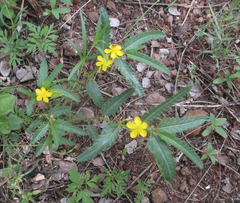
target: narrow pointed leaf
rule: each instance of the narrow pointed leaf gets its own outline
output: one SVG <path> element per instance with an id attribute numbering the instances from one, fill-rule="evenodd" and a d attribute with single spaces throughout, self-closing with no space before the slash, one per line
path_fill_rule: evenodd
<path id="1" fill-rule="evenodd" d="M 90 80 L 86 86 L 86 91 L 87 93 L 96 105 L 96 107 L 97 105 L 100 109 L 103 103 L 103 100 L 102 95 L 100 91 L 99 87 L 96 82 L 92 81 L 91 82 Z"/>
<path id="2" fill-rule="evenodd" d="M 127 54 L 127 56 L 132 59 L 138 61 L 142 62 L 148 65 L 153 67 L 158 70 L 162 71 L 163 73 L 168 74 L 170 73 L 169 69 L 162 63 L 159 61 L 142 53 L 141 53 L 134 51 L 129 51 L 125 53 Z"/>
<path id="3" fill-rule="evenodd" d="M 68 122 L 62 119 L 58 119 L 55 121 L 56 127 L 57 129 L 65 131 L 70 132 L 81 135 L 87 135 L 87 132 L 84 130 L 75 126 Z"/>
<path id="4" fill-rule="evenodd" d="M 80 162 L 89 160 L 95 157 L 103 151 L 105 150 L 113 144 L 118 138 L 119 130 L 118 131 L 118 127 L 115 123 L 111 123 L 107 125 L 106 125 L 103 130 L 101 134 L 100 133 L 100 138 L 95 141 L 92 147 L 89 148 L 77 157 L 77 161 Z"/>
<path id="5" fill-rule="evenodd" d="M 69 81 L 73 76 L 75 73 L 76 75 L 77 70 L 82 66 L 85 60 L 84 59 L 84 58 L 80 60 L 75 66 L 72 70 L 68 78 Z"/>
<path id="6" fill-rule="evenodd" d="M 53 90 L 60 92 L 61 94 L 77 102 L 79 102 L 79 99 L 76 94 L 71 91 L 71 90 L 64 86 L 60 85 L 55 85 L 50 88 L 52 89 L 49 89 L 50 91 Z"/>
<path id="7" fill-rule="evenodd" d="M 181 151 L 192 161 L 201 169 L 203 169 L 203 164 L 200 158 L 194 150 L 186 143 L 179 138 L 169 133 L 165 132 L 159 132 L 159 135 L 163 141 L 167 142 Z"/>
<path id="8" fill-rule="evenodd" d="M 37 157 L 44 151 L 47 146 L 49 142 L 50 137 L 46 137 L 42 139 L 39 145 L 36 150 L 34 155 L 36 156 L 34 157 Z"/>
<path id="9" fill-rule="evenodd" d="M 147 112 L 141 117 L 141 120 L 145 122 L 149 122 L 153 121 L 162 115 L 163 111 L 164 112 L 170 107 L 178 101 L 184 96 L 191 90 L 192 86 L 188 86 L 180 91 L 176 94 L 159 105 L 151 109 Z"/>
<path id="10" fill-rule="evenodd" d="M 103 105 L 101 109 L 101 113 L 104 115 L 109 116 L 115 113 L 116 113 L 116 112 L 123 103 L 134 93 L 134 89 L 130 88 L 132 89 L 129 89 L 119 95 L 107 100 Z"/>
<path id="11" fill-rule="evenodd" d="M 44 88 L 49 89 L 53 82 L 56 77 L 59 73 L 63 67 L 63 64 L 60 64 L 58 65 L 53 69 L 51 73 L 46 80 L 43 85 L 43 87 L 46 87 Z"/>
<path id="12" fill-rule="evenodd" d="M 81 10 L 80 9 L 80 14 L 81 22 L 82 32 L 83 46 L 83 57 L 87 56 L 86 55 L 87 49 L 87 38 L 86 29 L 84 21 Z"/>
<path id="13" fill-rule="evenodd" d="M 71 107 L 69 106 L 56 106 L 58 107 L 54 107 L 50 109 L 49 113 L 55 117 L 53 118 L 57 118 L 63 115 L 66 115 L 70 113 L 71 109 Z"/>
<path id="14" fill-rule="evenodd" d="M 33 111 L 33 105 L 38 101 L 35 99 L 36 98 L 32 99 L 29 101 L 28 102 L 26 107 L 26 111 L 28 116 L 31 116 Z"/>
<path id="15" fill-rule="evenodd" d="M 138 47 L 142 44 L 148 42 L 152 40 L 154 40 L 166 37 L 167 36 L 163 33 L 164 32 L 153 30 L 145 32 L 144 32 L 129 38 L 129 39 L 126 40 L 123 47 L 123 50 L 129 50 L 134 49 Z"/>
<path id="16" fill-rule="evenodd" d="M 36 97 L 36 94 L 30 91 L 20 87 L 19 87 L 16 89 L 20 92 L 21 92 L 30 97 L 33 99 L 37 98 Z"/>
<path id="17" fill-rule="evenodd" d="M 221 135 L 225 138 L 227 138 L 228 135 L 227 134 L 221 127 L 215 127 L 216 132 Z"/>
<path id="18" fill-rule="evenodd" d="M 117 59 L 116 62 L 116 66 L 117 68 L 130 84 L 135 90 L 139 96 L 141 96 L 145 94 L 143 89 L 141 85 L 137 79 L 130 64 L 126 62 L 127 61 L 121 59 Z"/>
<path id="19" fill-rule="evenodd" d="M 186 130 L 191 129 L 198 126 L 202 124 L 206 121 L 210 121 L 209 117 L 204 115 L 197 115 L 199 116 L 194 116 L 178 118 L 164 118 L 158 125 L 158 130 L 162 132 L 175 133 L 179 133 Z"/>
<path id="20" fill-rule="evenodd" d="M 35 128 L 39 127 L 42 122 L 43 122 L 42 119 L 37 118 L 37 119 L 32 122 L 26 130 L 27 133 L 31 133 Z"/>
<path id="21" fill-rule="evenodd" d="M 38 141 L 46 134 L 49 129 L 50 125 L 48 122 L 43 122 L 45 123 L 42 123 L 38 129 L 37 129 L 32 138 L 31 143 L 32 144 L 34 144 Z"/>
<path id="22" fill-rule="evenodd" d="M 81 60 L 83 58 L 82 55 L 81 51 L 79 49 L 70 39 L 66 38 L 65 38 L 74 48 L 78 53 L 80 57 Z"/>
<path id="23" fill-rule="evenodd" d="M 56 127 L 55 123 L 51 124 L 51 127 L 53 139 L 55 147 L 58 148 L 60 141 L 60 136 Z"/>
<path id="24" fill-rule="evenodd" d="M 156 161 L 161 167 L 164 174 L 164 176 L 167 180 L 171 180 L 175 177 L 176 173 L 175 168 L 175 163 L 173 158 L 172 153 L 169 149 L 168 145 L 158 136 L 160 135 L 154 135 L 149 138 L 147 145 L 148 149 L 150 152 L 154 157 Z"/>
<path id="25" fill-rule="evenodd" d="M 87 131 L 89 136 L 93 141 L 94 143 L 99 137 L 99 135 L 95 126 L 93 125 L 88 125 L 86 128 Z"/>
<path id="26" fill-rule="evenodd" d="M 47 79 L 48 75 L 48 65 L 46 59 L 44 59 L 41 64 L 40 67 L 38 77 L 37 84 L 39 88 L 43 87 L 44 83 Z"/>

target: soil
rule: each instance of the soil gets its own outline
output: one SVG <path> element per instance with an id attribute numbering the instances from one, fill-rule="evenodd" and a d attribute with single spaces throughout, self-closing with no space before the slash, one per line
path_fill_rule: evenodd
<path id="1" fill-rule="evenodd" d="M 189 144 L 202 156 L 208 142 L 212 144 L 213 148 L 221 151 L 216 158 L 216 164 L 212 165 L 210 158 L 204 159 L 204 170 L 199 168 L 175 148 L 170 148 L 176 161 L 177 175 L 168 185 L 159 171 L 153 156 L 148 151 L 146 145 L 146 139 L 137 138 L 137 147 L 132 154 L 125 154 L 123 161 L 122 152 L 126 144 L 132 141 L 126 128 L 122 130 L 121 135 L 115 144 L 98 156 L 104 162 L 98 166 L 90 161 L 78 163 L 73 160 L 93 143 L 88 137 L 72 137 L 76 145 L 74 150 L 66 155 L 60 155 L 53 153 L 41 155 L 35 159 L 33 155 L 35 148 L 31 148 L 27 158 L 22 162 L 26 169 L 39 161 L 35 170 L 31 173 L 24 177 L 24 187 L 28 189 L 33 187 L 32 178 L 41 173 L 46 177 L 42 185 L 38 182 L 33 184 L 43 192 L 34 197 L 37 202 L 63 202 L 62 198 L 67 196 L 66 188 L 70 182 L 67 173 L 73 163 L 82 174 L 87 170 L 94 174 L 100 175 L 104 173 L 103 166 L 125 170 L 130 169 L 127 181 L 128 186 L 143 172 L 141 179 L 145 182 L 148 178 L 152 178 L 150 194 L 146 194 L 150 202 L 170 202 L 174 203 L 189 202 L 223 203 L 240 202 L 240 164 L 237 160 L 240 156 L 240 121 L 240 82 L 238 78 L 233 80 L 234 87 L 230 90 L 225 83 L 212 86 L 212 81 L 218 77 L 218 68 L 222 71 L 227 68 L 233 72 L 237 61 L 228 58 L 220 59 L 217 67 L 216 60 L 212 58 L 210 54 L 202 54 L 206 50 L 210 50 L 211 47 L 206 37 L 196 36 L 197 32 L 211 20 L 209 5 L 207 0 L 192 1 L 188 0 L 176 1 L 178 15 L 171 15 L 167 8 L 171 1 L 165 0 L 154 6 L 136 25 L 127 37 L 149 30 L 160 30 L 166 34 L 167 38 L 148 43 L 141 52 L 161 61 L 172 71 L 169 77 L 150 67 L 140 73 L 137 69 L 138 62 L 129 60 L 140 82 L 150 74 L 150 87 L 145 89 L 145 95 L 141 98 L 131 97 L 129 106 L 123 105 L 112 119 L 116 121 L 121 117 L 124 119 L 130 117 L 140 116 L 155 105 L 146 99 L 149 95 L 158 93 L 157 98 L 162 97 L 166 99 L 172 96 L 174 91 L 166 88 L 167 82 L 179 90 L 196 76 L 198 80 L 195 91 L 189 98 L 185 97 L 181 102 L 181 108 L 176 106 L 165 112 L 163 117 L 176 116 L 182 116 L 192 109 L 192 115 L 199 111 L 209 115 L 211 113 L 220 118 L 226 118 L 227 122 L 222 126 L 229 136 L 225 139 L 214 131 L 207 138 L 200 135 L 207 125 L 202 126 L 197 133 L 185 132 L 177 135 Z M 66 43 L 65 37 L 75 41 L 81 50 L 81 23 L 79 14 L 72 16 L 82 6 L 89 44 L 93 41 L 101 6 L 105 8 L 111 18 L 116 18 L 120 21 L 120 25 L 116 27 L 111 27 L 111 44 L 117 44 L 140 17 L 155 1 L 116 0 L 109 1 L 105 0 L 79 1 L 73 1 L 73 6 L 67 6 L 70 10 L 71 22 L 68 27 L 59 28 L 65 23 L 63 14 L 58 21 L 53 16 L 43 17 L 39 19 L 28 16 L 23 20 L 42 26 L 54 23 L 56 32 L 60 36 L 56 42 L 58 57 L 48 54 L 41 54 L 51 63 L 53 68 L 63 60 L 64 68 L 59 77 L 67 77 L 65 73 L 70 71 L 79 60 L 79 56 Z M 108 71 L 96 76 L 105 100 L 114 94 L 130 87 L 126 81 L 114 74 L 116 68 L 112 67 Z M 79 104 L 73 104 L 76 112 L 84 107 L 96 116 L 100 113 L 93 104 L 90 98 L 84 97 Z M 40 53 L 26 55 L 19 67 L 32 66 L 39 68 L 39 62 L 35 59 Z M 223 7 L 227 12 L 231 1 L 209 0 L 214 11 L 219 12 Z M 127 194 L 120 197 L 117 202 L 133 202 L 136 195 L 134 188 L 136 183 L 127 190 Z M 14 86 L 20 86 L 33 91 L 36 87 L 36 79 L 21 83 L 17 80 Z M 239 25 L 234 28 L 232 35 L 237 38 L 229 47 L 233 50 L 240 46 Z M 7 202 L 10 192 L 4 184 L 0 184 L 0 201 Z M 86 63 L 84 67 L 84 73 L 94 70 L 96 59 Z M 165 57 L 161 59 L 160 49 L 167 49 L 170 53 Z M 63 153 L 72 149 L 62 145 L 57 151 Z M 26 0 L 28 11 L 36 15 L 36 12 Z M 1 156 L 1 167 L 7 164 L 7 157 Z M 158 189 L 167 199 L 157 199 Z M 25 101 L 19 107 L 23 107 L 28 98 L 17 96 Z M 206 32 L 213 33 L 213 26 L 210 25 Z M 28 140 L 22 137 L 21 144 L 28 144 Z M 117 199 L 117 194 L 108 195 L 110 199 Z M 101 198 L 96 195 L 93 202 L 98 202 Z M 195 65 L 194 72 L 189 71 L 193 64 Z M 10 73 L 10 79 L 14 78 L 14 73 Z M 23 148 L 17 147 L 18 151 L 23 152 Z M 66 6 L 59 2 L 58 7 Z M 43 10 L 50 7 L 47 3 Z M 100 124 L 101 121 L 92 121 Z M 67 172 L 60 171 L 64 168 Z M 97 189 L 94 193 L 99 194 Z"/>

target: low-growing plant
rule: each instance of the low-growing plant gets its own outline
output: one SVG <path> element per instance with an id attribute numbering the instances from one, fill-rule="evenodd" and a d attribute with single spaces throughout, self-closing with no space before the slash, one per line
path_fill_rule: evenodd
<path id="1" fill-rule="evenodd" d="M 216 161 L 214 155 L 218 154 L 219 152 L 219 150 L 212 149 L 214 148 L 212 147 L 211 143 L 208 143 L 207 150 L 202 156 L 201 159 L 203 160 L 207 158 L 209 156 L 210 159 L 213 165 L 214 163 L 214 166 Z"/>
<path id="2" fill-rule="evenodd" d="M 125 171 L 120 170 L 118 173 L 115 167 L 113 170 L 109 170 L 106 168 L 104 169 L 106 178 L 103 181 L 104 183 L 102 191 L 100 195 L 103 196 L 107 194 L 107 193 L 111 194 L 112 192 L 116 192 L 117 196 L 118 196 L 121 194 L 126 194 L 125 191 L 125 189 L 127 185 L 125 181 L 127 178 L 127 176 L 130 171 L 130 169 L 129 169 Z"/>
<path id="3" fill-rule="evenodd" d="M 226 122 L 226 118 L 222 118 L 216 119 L 217 118 L 213 115 L 215 114 L 210 113 L 210 119 L 211 125 L 206 128 L 203 132 L 202 135 L 205 136 L 209 135 L 214 129 L 217 133 L 226 138 L 227 137 L 227 133 L 223 130 L 224 129 L 218 126 L 220 126 Z"/>
<path id="4" fill-rule="evenodd" d="M 0 7 L 2 11 L 1 11 L 3 15 L 7 18 L 11 20 L 13 19 L 15 14 L 14 13 L 14 9 L 10 7 L 7 3 L 10 3 L 8 4 L 16 6 L 17 0 L 8 0 L 8 2 L 5 1 L 7 0 L 3 0 L 1 1 L 0 2 Z"/>
<path id="5" fill-rule="evenodd" d="M 88 196 L 93 193 L 93 192 L 88 189 L 87 188 L 87 187 L 92 188 L 98 188 L 98 185 L 97 187 L 96 183 L 100 177 L 101 176 L 96 175 L 95 174 L 91 180 L 90 178 L 90 174 L 87 170 L 85 175 L 81 175 L 78 171 L 78 170 L 73 167 L 72 165 L 69 178 L 72 182 L 73 183 L 69 184 L 67 190 L 69 193 L 73 193 L 69 199 L 70 201 L 70 203 L 78 203 L 81 199 L 82 201 L 82 203 L 93 203 L 93 199 Z"/>
<path id="6" fill-rule="evenodd" d="M 146 180 L 148 181 L 144 182 L 140 179 L 137 180 L 138 183 L 137 188 L 139 190 L 135 191 L 138 193 L 137 194 L 136 198 L 134 198 L 135 203 L 141 203 L 145 196 L 145 194 L 150 194 L 149 188 L 151 187 L 151 183 L 152 179 L 148 179 Z"/>
<path id="7" fill-rule="evenodd" d="M 62 7 L 56 8 L 55 9 L 56 5 L 56 0 L 50 0 L 51 10 L 47 9 L 45 11 L 43 14 L 43 16 L 46 16 L 50 14 L 51 12 L 57 20 L 58 18 L 59 20 L 59 15 L 61 14 L 65 14 L 69 12 L 70 12 L 70 10 L 66 8 L 60 8 Z M 71 1 L 69 0 L 61 0 L 62 3 L 69 5 L 71 5 Z"/>
<path id="8" fill-rule="evenodd" d="M 238 71 L 235 73 L 230 75 L 229 70 L 226 70 L 225 77 L 225 78 L 220 77 L 214 80 L 213 83 L 214 84 L 220 84 L 224 82 L 226 82 L 229 88 L 232 88 L 232 82 L 231 80 L 235 78 L 240 78 L 240 66 L 237 66 L 234 68 Z M 238 59 L 236 59 L 236 62 L 240 65 L 240 60 Z"/>

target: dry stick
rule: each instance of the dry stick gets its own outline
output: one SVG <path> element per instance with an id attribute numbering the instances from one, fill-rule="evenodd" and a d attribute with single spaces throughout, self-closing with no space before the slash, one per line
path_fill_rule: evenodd
<path id="1" fill-rule="evenodd" d="M 195 0 L 193 0 L 191 4 L 191 7 L 189 8 L 185 18 L 182 24 L 180 25 L 183 26 L 190 12 L 193 7 L 193 5 L 195 2 Z"/>
<path id="2" fill-rule="evenodd" d="M 210 166 L 200 180 L 190 194 L 184 203 L 188 203 L 187 202 L 193 193 L 199 185 L 200 183 L 208 172 L 212 166 L 212 163 Z"/>
<path id="3" fill-rule="evenodd" d="M 172 6 L 180 7 L 189 8 L 209 8 L 209 6 L 191 6 L 183 4 L 173 4 Z M 119 1 L 115 1 L 119 3 L 130 4 L 139 4 L 136 2 L 129 1 L 125 1 L 117 0 Z M 169 6 L 172 4 L 162 3 L 157 3 L 154 5 L 161 6 Z M 210 7 L 219 7 L 223 5 L 225 3 L 220 3 L 222 4 L 217 4 Z M 147 2 L 143 2 L 140 4 L 145 5 L 152 5 L 152 3 Z"/>
<path id="4" fill-rule="evenodd" d="M 67 25 L 67 22 L 71 20 L 72 17 L 76 15 L 79 11 L 89 3 L 92 1 L 90 0 L 87 2 L 74 13 L 62 26 L 58 29 L 55 33 L 59 31 L 66 23 Z"/>
<path id="5" fill-rule="evenodd" d="M 145 171 L 148 171 L 152 165 L 152 163 L 143 171 L 142 171 L 140 175 L 125 189 L 125 193 L 129 188 L 131 188 L 134 183 L 145 173 L 147 172 Z M 120 196 L 119 196 L 112 202 L 115 203 L 116 203 L 122 195 L 121 193 Z"/>

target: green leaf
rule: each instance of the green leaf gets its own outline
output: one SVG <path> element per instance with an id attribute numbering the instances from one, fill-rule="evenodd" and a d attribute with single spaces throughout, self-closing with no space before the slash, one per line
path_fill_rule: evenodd
<path id="1" fill-rule="evenodd" d="M 180 91 L 176 94 L 159 105 L 151 109 L 142 116 L 141 119 L 144 122 L 150 122 L 155 120 L 162 115 L 163 111 L 164 112 L 170 107 L 178 101 L 184 96 L 191 90 L 192 86 L 188 86 Z"/>
<path id="2" fill-rule="evenodd" d="M 154 135 L 149 138 L 147 145 L 148 149 L 150 152 L 154 157 L 156 161 L 161 167 L 164 174 L 164 176 L 167 180 L 171 180 L 175 177 L 176 173 L 175 168 L 175 163 L 173 158 L 172 153 L 169 149 L 168 145 L 158 136 L 160 135 Z"/>
<path id="3" fill-rule="evenodd" d="M 77 51 L 80 57 L 80 59 L 82 59 L 83 58 L 80 50 L 78 49 L 78 47 L 70 40 L 68 38 L 65 37 L 65 38 L 74 48 Z M 80 63 L 80 61 L 78 63 Z M 82 61 L 82 60 L 81 60 Z M 76 65 L 77 66 L 77 65 Z M 79 67 L 80 67 L 80 66 Z"/>
<path id="4" fill-rule="evenodd" d="M 93 140 L 94 143 L 99 137 L 99 135 L 95 126 L 93 125 L 87 125 L 86 129 L 88 133 L 89 137 Z"/>
<path id="5" fill-rule="evenodd" d="M 52 13 L 56 19 L 59 19 L 59 13 L 57 9 L 53 9 L 52 12 Z"/>
<path id="6" fill-rule="evenodd" d="M 36 101 L 35 97 L 34 99 L 32 99 L 29 101 L 28 102 L 26 107 L 27 115 L 30 116 L 32 115 L 33 110 L 33 106 L 36 102 Z"/>
<path id="7" fill-rule="evenodd" d="M 213 83 L 214 84 L 220 84 L 226 80 L 223 78 L 218 78 L 214 80 Z"/>
<path id="8" fill-rule="evenodd" d="M 77 102 L 81 101 L 79 99 L 71 90 L 64 86 L 60 85 L 53 85 L 49 91 L 54 90 L 59 92 L 63 95 Z"/>
<path id="9" fill-rule="evenodd" d="M 92 81 L 89 81 L 86 86 L 86 91 L 87 93 L 96 105 L 96 107 L 97 105 L 100 109 L 104 101 L 103 100 L 102 95 L 100 91 L 99 87 L 96 82 Z"/>
<path id="10" fill-rule="evenodd" d="M 9 19 L 13 19 L 14 15 L 14 9 L 10 7 L 6 6 L 8 7 L 4 6 L 2 12 L 5 17 Z"/>
<path id="11" fill-rule="evenodd" d="M 7 124 L 9 129 L 12 130 L 19 130 L 21 127 L 22 121 L 23 123 L 22 119 L 21 119 L 18 117 L 12 114 L 10 116 L 6 118 Z"/>
<path id="12" fill-rule="evenodd" d="M 75 66 L 72 70 L 68 78 L 69 81 L 73 76 L 74 75 L 75 75 L 78 69 L 82 66 L 85 61 L 85 60 L 83 57 Z"/>
<path id="13" fill-rule="evenodd" d="M 101 13 L 99 18 L 100 18 L 101 25 L 100 27 L 102 31 L 101 34 L 100 38 L 98 39 L 99 41 L 100 42 L 96 45 L 101 48 L 102 48 L 102 50 L 106 49 L 109 46 L 110 42 L 110 24 L 109 26 L 110 22 L 109 17 L 107 12 L 102 6 L 101 11 Z M 96 38 L 98 36 L 94 37 Z M 95 38 L 94 40 L 95 42 Z"/>
<path id="14" fill-rule="evenodd" d="M 46 134 L 49 129 L 50 125 L 48 122 L 45 122 L 41 124 L 34 134 L 31 141 L 31 144 L 34 144 L 38 141 Z"/>
<path id="15" fill-rule="evenodd" d="M 139 96 L 141 96 L 145 94 L 143 89 L 141 85 L 137 79 L 132 69 L 132 68 L 129 63 L 128 63 L 124 60 L 120 59 L 117 59 L 116 62 L 116 66 L 117 68 L 130 84 L 135 90 Z"/>
<path id="16" fill-rule="evenodd" d="M 227 134 L 221 127 L 215 127 L 216 132 L 225 138 L 227 138 L 228 135 Z"/>
<path id="17" fill-rule="evenodd" d="M 132 89 L 129 89 L 125 91 L 119 95 L 107 100 L 103 105 L 101 109 L 101 113 L 104 115 L 108 116 L 113 115 L 124 102 L 134 93 L 134 89 L 130 88 Z"/>
<path id="18" fill-rule="evenodd" d="M 67 139 L 64 137 L 60 136 L 59 143 L 62 144 L 70 146 L 74 146 L 75 144 L 76 143 L 72 141 L 68 139 Z"/>
<path id="19" fill-rule="evenodd" d="M 160 31 L 152 30 L 150 31 L 144 32 L 133 36 L 126 40 L 123 46 L 123 50 L 129 50 L 134 49 L 138 47 L 142 44 L 148 42 L 152 40 L 154 40 L 166 37 L 166 35 L 162 32 Z"/>
<path id="20" fill-rule="evenodd" d="M 179 138 L 169 133 L 165 132 L 159 132 L 159 135 L 163 141 L 167 142 L 181 151 L 191 160 L 201 169 L 203 169 L 203 164 L 200 158 L 194 150 L 186 143 Z"/>
<path id="21" fill-rule="evenodd" d="M 220 118 L 216 120 L 214 124 L 214 125 L 219 126 L 225 123 L 226 122 L 226 118 Z"/>
<path id="22" fill-rule="evenodd" d="M 71 5 L 71 3 L 72 5 L 71 0 L 60 0 L 61 2 L 67 5 Z"/>
<path id="23" fill-rule="evenodd" d="M 87 38 L 86 29 L 84 21 L 81 10 L 80 11 L 81 25 L 82 29 L 82 33 L 83 47 L 83 57 L 85 57 L 87 52 Z"/>
<path id="24" fill-rule="evenodd" d="M 38 77 L 37 84 L 39 88 L 43 87 L 46 80 L 47 80 L 48 76 L 48 65 L 46 59 L 44 59 L 41 64 L 40 67 Z"/>
<path id="25" fill-rule="evenodd" d="M 141 53 L 134 51 L 127 51 L 126 53 L 128 57 L 134 60 L 142 62 L 146 64 L 155 68 L 156 69 L 161 71 L 166 74 L 170 74 L 170 72 L 168 68 L 162 63 L 159 61 L 142 53 Z"/>
<path id="26" fill-rule="evenodd" d="M 36 97 L 36 94 L 30 91 L 20 87 L 17 88 L 18 91 L 23 93 L 24 94 L 32 98 L 33 99 L 37 98 Z"/>
<path id="27" fill-rule="evenodd" d="M 56 5 L 56 0 L 50 0 L 50 4 L 52 9 L 54 9 Z"/>
<path id="28" fill-rule="evenodd" d="M 76 161 L 80 162 L 89 160 L 95 157 L 100 153 L 105 150 L 113 144 L 118 138 L 119 131 L 118 129 L 118 125 L 114 124 L 116 123 L 111 123 L 107 125 L 106 125 L 100 135 L 99 139 L 97 139 L 94 143 L 92 147 L 90 147 L 85 151 L 77 157 Z"/>
<path id="29" fill-rule="evenodd" d="M 55 121 L 56 127 L 57 129 L 65 131 L 70 132 L 81 135 L 87 135 L 87 132 L 82 129 L 77 127 L 78 126 L 75 126 L 68 122 L 62 119 L 58 119 Z"/>
<path id="30" fill-rule="evenodd" d="M 77 183 L 80 178 L 80 174 L 76 168 L 75 168 L 72 164 L 69 178 L 73 183 Z"/>
<path id="31" fill-rule="evenodd" d="M 199 116 L 194 116 L 178 118 L 164 118 L 158 125 L 158 130 L 162 132 L 174 133 L 178 133 L 186 130 L 191 129 L 198 126 L 202 124 L 206 121 L 210 121 L 209 117 L 204 115 L 197 115 Z"/>
<path id="32" fill-rule="evenodd" d="M 50 140 L 50 137 L 46 137 L 41 140 L 39 145 L 36 150 L 34 155 L 36 156 L 34 157 L 37 157 L 44 151 L 48 144 Z"/>
<path id="33" fill-rule="evenodd" d="M 13 112 L 13 105 L 16 99 L 16 96 L 4 93 L 1 93 L 0 96 L 0 116 L 3 115 L 4 115 L 10 112 Z"/>
<path id="34" fill-rule="evenodd" d="M 209 135 L 211 132 L 211 127 L 213 126 L 209 126 L 203 131 L 202 135 L 205 136 Z"/>
<path id="35" fill-rule="evenodd" d="M 62 65 L 61 63 L 55 67 L 52 71 L 50 75 L 48 76 L 46 80 L 43 84 L 43 87 L 46 87 L 44 88 L 49 89 L 53 82 L 56 77 L 63 67 L 63 63 Z"/>
<path id="36" fill-rule="evenodd" d="M 43 122 L 42 119 L 37 118 L 37 119 L 32 121 L 32 122 L 26 130 L 27 133 L 31 133 L 33 130 L 39 126 L 41 126 L 39 125 Z"/>
<path id="37" fill-rule="evenodd" d="M 70 12 L 70 10 L 66 8 L 58 8 L 53 10 L 57 12 L 60 14 L 65 14 Z M 57 17 L 57 19 L 58 19 L 58 18 Z"/>
<path id="38" fill-rule="evenodd" d="M 56 106 L 58 107 L 54 107 L 50 109 L 49 114 L 53 115 L 55 119 L 56 118 L 57 118 L 63 115 L 66 115 L 70 113 L 71 109 L 71 107 L 69 106 Z"/>
<path id="39" fill-rule="evenodd" d="M 53 139 L 55 147 L 58 148 L 59 146 L 60 140 L 60 136 L 56 127 L 56 124 L 54 123 L 50 125 L 52 126 L 51 127 Z"/>

